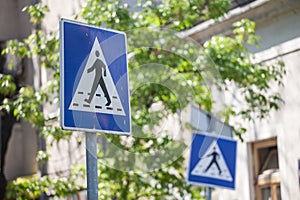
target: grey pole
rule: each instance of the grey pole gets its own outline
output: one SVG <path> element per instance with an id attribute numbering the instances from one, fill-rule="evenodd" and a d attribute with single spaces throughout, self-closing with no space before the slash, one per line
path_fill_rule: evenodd
<path id="1" fill-rule="evenodd" d="M 207 188 L 206 200 L 211 200 L 212 190 L 212 188 L 210 187 Z"/>
<path id="2" fill-rule="evenodd" d="M 97 138 L 96 133 L 92 133 L 88 132 L 86 134 L 86 160 L 87 180 L 87 194 L 88 200 L 98 200 L 98 188 L 97 161 Z"/>

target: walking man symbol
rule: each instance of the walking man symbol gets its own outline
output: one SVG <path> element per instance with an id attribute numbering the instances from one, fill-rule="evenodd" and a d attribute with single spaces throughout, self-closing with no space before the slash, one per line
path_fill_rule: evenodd
<path id="1" fill-rule="evenodd" d="M 217 167 L 219 171 L 219 174 L 223 173 L 222 172 L 218 163 L 217 160 L 219 158 L 219 154 L 216 152 L 216 148 L 214 146 L 213 151 L 211 154 L 207 155 L 207 157 L 212 157 L 212 159 L 210 163 L 204 171 L 205 172 L 207 172 L 214 163 L 215 163 L 215 164 Z"/>
<path id="2" fill-rule="evenodd" d="M 87 73 L 89 73 L 95 70 L 95 76 L 94 80 L 89 97 L 86 99 L 84 101 L 90 104 L 96 92 L 98 86 L 99 84 L 101 88 L 107 101 L 108 102 L 104 105 L 107 106 L 108 106 L 111 104 L 111 100 L 108 93 L 103 77 L 103 75 L 106 77 L 106 69 L 105 65 L 99 58 L 100 54 L 98 50 L 97 51 L 96 49 L 95 54 L 97 58 L 93 65 L 88 69 L 87 68 Z M 103 69 L 103 73 L 102 72 Z"/>

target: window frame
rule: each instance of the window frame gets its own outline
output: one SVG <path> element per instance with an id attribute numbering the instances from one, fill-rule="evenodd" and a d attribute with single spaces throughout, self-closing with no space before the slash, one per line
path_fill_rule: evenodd
<path id="1" fill-rule="evenodd" d="M 261 163 L 260 158 L 259 152 L 261 149 L 273 147 L 277 147 L 277 137 L 273 137 L 267 139 L 255 141 L 250 143 L 252 152 L 252 161 L 253 167 L 252 165 L 253 173 L 253 185 L 255 193 L 255 199 L 260 200 L 262 200 L 262 190 L 270 187 L 270 191 L 272 200 L 278 200 L 278 195 L 277 189 L 279 188 L 280 190 L 280 178 L 277 180 L 271 180 L 271 178 L 269 182 L 267 182 L 259 184 L 258 179 L 259 175 L 261 174 L 261 170 L 265 168 L 264 163 Z M 274 154 L 274 149 L 273 151 L 272 149 L 267 158 L 272 154 Z M 278 150 L 276 150 L 277 152 L 277 157 L 278 155 Z"/>

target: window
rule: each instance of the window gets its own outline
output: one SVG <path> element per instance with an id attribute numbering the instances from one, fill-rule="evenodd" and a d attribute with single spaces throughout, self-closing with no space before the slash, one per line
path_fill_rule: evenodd
<path id="1" fill-rule="evenodd" d="M 260 200 L 281 200 L 280 187 L 280 179 L 278 159 L 277 138 L 272 138 L 266 140 L 256 141 L 251 143 L 253 159 L 253 174 L 255 193 L 255 199 Z"/>

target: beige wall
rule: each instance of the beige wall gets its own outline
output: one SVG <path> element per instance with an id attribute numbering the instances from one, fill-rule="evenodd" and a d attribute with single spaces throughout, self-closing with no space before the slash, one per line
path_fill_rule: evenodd
<path id="1" fill-rule="evenodd" d="M 286 63 L 287 74 L 284 79 L 285 87 L 279 88 L 271 85 L 271 89 L 280 93 L 285 101 L 280 110 L 276 112 L 272 112 L 270 118 L 262 121 L 256 120 L 254 124 L 246 124 L 248 131 L 244 136 L 245 142 L 239 142 L 238 147 L 236 181 L 236 190 L 216 189 L 213 193 L 213 199 L 233 199 L 248 200 L 255 198 L 253 187 L 253 165 L 250 147 L 251 142 L 274 137 L 277 137 L 279 164 L 281 180 L 281 191 L 282 199 L 300 199 L 300 189 L 298 177 L 298 167 L 297 163 L 300 156 L 300 125 L 299 121 L 300 117 L 300 67 L 300 2 L 297 0 L 278 0 L 274 1 L 262 0 L 257 0 L 247 6 L 242 8 L 238 8 L 231 12 L 221 22 L 207 21 L 183 33 L 201 42 L 217 33 L 228 33 L 232 23 L 245 17 L 252 19 L 257 23 L 257 33 L 261 38 L 261 46 L 258 48 L 249 48 L 256 56 L 257 62 L 266 61 L 273 62 L 275 58 L 282 60 Z M 231 102 L 234 100 L 231 94 L 225 94 L 225 101 Z"/>
<path id="2" fill-rule="evenodd" d="M 85 164 L 85 137 L 84 133 L 74 133 L 69 140 L 63 140 L 57 143 L 53 143 L 53 139 L 47 137 L 47 150 L 51 156 L 48 163 L 48 174 L 55 174 L 58 172 L 64 173 L 69 171 L 74 165 L 79 164 Z M 75 15 L 79 14 L 81 2 L 84 0 L 41 0 L 50 8 L 50 12 L 46 13 L 45 19 L 43 23 L 42 28 L 47 31 L 53 31 L 58 33 L 59 24 L 60 18 L 74 19 Z M 59 113 L 59 101 L 55 105 L 44 105 L 45 114 L 50 117 L 57 116 Z M 42 83 L 47 82 L 51 77 L 49 71 L 42 70 Z"/>
<path id="3" fill-rule="evenodd" d="M 6 158 L 5 174 L 8 180 L 12 180 L 20 176 L 28 176 L 37 173 L 38 169 L 36 159 L 36 155 L 38 148 L 38 135 L 36 130 L 28 123 L 22 121 L 14 125 L 13 132 L 8 147 Z M 0 40 L 18 39 L 22 39 L 29 35 L 32 29 L 29 20 L 29 16 L 20 10 L 34 0 L 25 0 L 21 1 L 15 0 L 2 0 L 0 3 Z M 77 163 L 84 163 L 84 157 L 85 153 L 84 144 L 80 145 L 77 142 L 77 134 L 69 140 L 51 145 L 51 139 L 47 141 L 47 149 L 52 155 L 50 158 L 48 169 L 49 173 L 54 173 L 68 170 Z M 71 0 L 51 0 L 47 1 L 43 1 L 50 7 L 51 12 L 46 15 L 45 22 L 43 25 L 43 29 L 53 31 L 58 31 L 58 24 L 60 17 L 72 18 L 79 11 L 79 1 Z M 26 59 L 25 64 L 25 73 L 22 82 L 23 85 L 31 85 L 38 80 L 39 73 L 36 73 L 32 62 Z M 46 114 L 58 114 L 57 109 L 58 103 L 55 108 L 47 106 L 44 107 Z M 42 70 L 42 79 L 44 78 L 43 82 L 48 80 L 49 76 L 47 71 Z M 51 112 L 55 109 L 55 113 Z"/>
<path id="4" fill-rule="evenodd" d="M 274 121 L 277 126 L 279 145 L 278 143 L 279 153 L 279 163 L 282 182 L 281 188 L 283 199 L 300 199 L 300 193 L 299 189 L 300 187 L 298 177 L 298 161 L 300 158 L 300 122 L 299 124 L 300 116 L 300 78 L 299 80 L 300 72 L 300 51 L 298 50 L 297 52 L 284 56 L 284 61 L 288 68 L 288 73 L 286 79 L 286 89 L 282 91 L 286 103 L 281 112 L 278 113 Z M 300 49 L 300 40 L 297 44 Z"/>
<path id="5" fill-rule="evenodd" d="M 11 138 L 8 145 L 8 149 L 6 155 L 6 163 L 4 168 L 4 172 L 8 180 L 12 180 L 20 176 L 28 176 L 33 174 L 37 172 L 37 163 L 35 159 L 37 150 L 37 135 L 35 130 L 29 123 L 25 122 L 19 122 L 14 125 Z"/>
<path id="6" fill-rule="evenodd" d="M 26 37 L 29 33 L 30 33 L 31 29 L 29 21 L 29 16 L 24 12 L 22 12 L 23 7 L 29 4 L 34 1 L 32 0 L 24 0 L 20 1 L 14 0 L 1 0 L 0 3 L 0 40 L 4 41 L 9 39 L 22 38 Z"/>
<path id="7" fill-rule="evenodd" d="M 285 87 L 279 91 L 285 101 L 285 103 L 279 111 L 274 113 L 270 120 L 266 121 L 263 123 L 258 124 L 259 129 L 266 133 L 277 135 L 278 141 L 279 166 L 281 178 L 281 193 L 283 199 L 300 199 L 299 183 L 298 176 L 298 159 L 300 159 L 300 125 L 299 121 L 300 117 L 300 78 L 299 80 L 300 72 L 300 38 L 297 38 L 276 47 L 279 52 L 282 47 L 293 48 L 295 50 L 287 53 L 286 55 L 279 57 L 285 62 L 287 70 L 287 74 L 284 79 Z"/>
<path id="8" fill-rule="evenodd" d="M 299 27 L 291 28 L 296 24 L 300 22 L 294 19 L 300 19 L 300 12 L 298 9 L 297 13 L 290 13 L 290 15 L 285 15 L 272 20 L 272 24 L 262 24 L 256 28 L 263 40 L 266 39 L 262 47 L 263 51 L 255 49 L 257 61 L 261 61 L 274 59 L 268 62 L 273 62 L 277 59 L 284 61 L 287 70 L 287 74 L 284 78 L 284 87 L 280 88 L 272 86 L 272 90 L 279 92 L 282 96 L 285 102 L 279 111 L 272 112 L 270 118 L 262 121 L 258 120 L 253 124 L 248 125 L 249 129 L 245 135 L 245 143 L 238 143 L 237 173 L 236 176 L 236 190 L 232 191 L 219 189 L 214 194 L 214 199 L 254 199 L 252 168 L 252 156 L 247 143 L 259 140 L 266 139 L 276 136 L 278 144 L 279 167 L 281 180 L 281 195 L 283 200 L 296 199 L 300 199 L 300 187 L 298 177 L 298 159 L 300 159 L 300 125 L 299 121 L 300 117 L 300 67 L 300 37 L 295 37 L 295 35 L 300 35 Z M 279 31 L 284 33 L 288 30 L 289 34 L 278 35 L 276 29 L 279 27 L 286 30 Z M 271 46 L 270 49 L 265 47 Z"/>
<path id="9" fill-rule="evenodd" d="M 53 138 L 47 138 L 47 151 L 51 156 L 49 160 L 48 161 L 48 173 L 51 174 L 55 174 L 57 173 L 68 174 L 69 170 L 76 165 L 83 164 L 85 164 L 85 134 L 83 133 L 76 132 L 67 140 L 62 140 L 58 143 L 54 142 L 53 144 Z"/>
<path id="10" fill-rule="evenodd" d="M 12 180 L 19 176 L 24 176 L 31 175 L 37 172 L 37 167 L 35 159 L 37 150 L 37 137 L 35 129 L 27 122 L 20 121 L 14 125 L 11 137 L 8 146 L 6 157 L 6 164 L 4 167 L 4 172 L 8 180 Z M 31 27 L 29 21 L 29 17 L 26 13 L 22 12 L 22 8 L 26 5 L 30 4 L 32 0 L 19 1 L 15 0 L 2 0 L 0 3 L 0 40 L 5 41 L 11 39 L 20 39 L 24 38 L 29 35 L 31 31 Z M 25 64 L 24 71 L 24 77 L 20 84 L 24 85 L 31 84 L 33 83 L 33 70 L 31 66 L 31 62 L 27 60 L 20 64 L 21 60 L 18 59 L 14 61 L 19 64 L 17 65 Z M 8 61 L 6 64 L 13 58 L 8 56 Z"/>
<path id="11" fill-rule="evenodd" d="M 61 18 L 74 19 L 75 15 L 78 15 L 80 11 L 80 7 L 84 0 L 41 0 L 47 5 L 51 11 L 47 13 L 43 24 L 43 28 L 49 31 L 57 31 L 59 26 L 59 21 Z"/>

